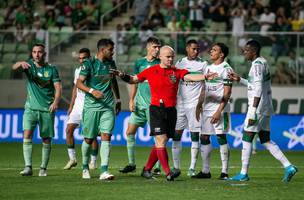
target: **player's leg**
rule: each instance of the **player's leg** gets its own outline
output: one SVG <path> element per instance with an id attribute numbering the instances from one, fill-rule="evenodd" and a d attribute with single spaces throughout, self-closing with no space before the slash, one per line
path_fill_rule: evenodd
<path id="1" fill-rule="evenodd" d="M 217 136 L 217 140 L 220 146 L 220 154 L 222 165 L 222 169 L 221 174 L 219 178 L 221 180 L 227 180 L 228 178 L 228 172 L 229 154 L 229 147 L 227 141 L 226 134 L 218 134 Z"/>
<path id="2" fill-rule="evenodd" d="M 50 157 L 51 151 L 51 143 L 52 139 L 54 136 L 54 122 L 55 114 L 53 113 L 46 112 L 36 111 L 39 112 L 39 122 L 40 138 L 41 136 L 43 142 L 42 149 L 42 159 L 40 167 L 39 176 L 47 176 L 47 168 Z"/>
<path id="3" fill-rule="evenodd" d="M 82 153 L 82 178 L 85 179 L 90 179 L 91 177 L 89 171 L 89 159 L 91 146 L 94 139 L 92 138 L 85 138 L 87 137 L 83 134 L 84 135 L 84 139 L 82 143 L 81 149 Z M 87 133 L 88 137 L 91 137 Z"/>
<path id="4" fill-rule="evenodd" d="M 191 107 L 193 108 L 185 108 L 187 119 L 188 124 L 191 136 L 191 161 L 187 175 L 190 176 L 190 177 L 195 175 L 195 168 L 199 151 L 199 136 L 202 126 L 201 120 L 197 121 L 195 114 L 196 112 L 196 107 Z"/>
<path id="5" fill-rule="evenodd" d="M 98 148 L 98 143 L 97 138 L 95 138 L 92 143 L 91 148 L 91 152 L 90 159 L 89 168 L 90 170 L 97 169 L 97 164 Z"/>
<path id="6" fill-rule="evenodd" d="M 258 135 L 257 133 L 254 137 L 253 141 L 252 142 L 252 154 L 256 154 L 257 152 L 257 143 Z"/>
<path id="7" fill-rule="evenodd" d="M 262 131 L 259 132 L 259 137 L 261 142 L 272 155 L 282 164 L 285 169 L 285 173 L 283 179 L 284 182 L 289 182 L 296 173 L 298 171 L 296 167 L 291 164 L 290 162 L 280 149 L 276 143 L 270 140 L 270 133 L 271 132 L 262 130 Z"/>
<path id="8" fill-rule="evenodd" d="M 76 154 L 75 147 L 74 139 L 73 135 L 74 131 L 78 126 L 78 124 L 73 123 L 69 123 L 67 124 L 66 133 L 66 144 L 67 144 L 69 160 L 67 164 L 65 165 L 64 169 L 67 170 L 71 169 L 71 168 L 76 166 L 77 164 Z M 71 117 L 70 117 L 68 122 L 70 121 Z"/>
<path id="9" fill-rule="evenodd" d="M 32 110 L 26 109 L 25 109 L 23 117 L 23 128 L 24 132 L 23 139 L 23 155 L 25 164 L 25 168 L 19 173 L 23 176 L 30 176 L 33 174 L 32 169 L 32 147 L 33 149 L 32 143 L 32 139 L 34 130 L 38 121 L 38 119 L 34 112 Z"/>
<path id="10" fill-rule="evenodd" d="M 100 151 L 101 161 L 100 172 L 101 172 L 100 176 L 100 180 L 112 180 L 114 179 L 114 175 L 110 174 L 108 167 L 111 149 L 111 138 L 112 134 L 111 133 L 114 127 L 115 121 L 115 117 L 114 110 L 107 110 L 103 112 L 102 113 L 100 117 L 99 130 L 101 134 L 101 140 Z"/>
<path id="11" fill-rule="evenodd" d="M 137 130 L 139 126 L 138 125 L 129 123 L 128 126 L 126 133 L 127 139 L 127 147 L 128 161 L 128 165 L 127 165 L 123 168 L 119 170 L 119 172 L 124 173 L 134 172 L 136 170 L 135 155 L 135 135 Z M 130 122 L 131 118 L 129 121 Z"/>

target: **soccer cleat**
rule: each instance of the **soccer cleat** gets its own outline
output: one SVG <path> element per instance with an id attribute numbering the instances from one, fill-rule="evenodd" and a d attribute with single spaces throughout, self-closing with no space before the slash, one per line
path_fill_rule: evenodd
<path id="1" fill-rule="evenodd" d="M 77 165 L 77 161 L 75 160 L 69 160 L 68 162 L 63 169 L 65 170 L 69 170 Z"/>
<path id="2" fill-rule="evenodd" d="M 289 182 L 292 178 L 298 171 L 298 170 L 295 166 L 291 165 L 285 168 L 285 172 L 284 177 L 282 181 L 285 182 Z"/>
<path id="3" fill-rule="evenodd" d="M 33 172 L 32 171 L 32 167 L 31 166 L 27 166 L 19 173 L 23 176 L 32 176 Z"/>
<path id="4" fill-rule="evenodd" d="M 206 173 L 203 173 L 201 170 L 199 173 L 193 176 L 191 176 L 191 178 L 206 179 L 210 179 L 211 177 L 211 173 L 210 172 Z"/>
<path id="5" fill-rule="evenodd" d="M 181 171 L 180 169 L 173 168 L 170 172 L 173 177 L 173 178 L 177 178 L 179 175 L 180 177 Z"/>
<path id="6" fill-rule="evenodd" d="M 174 181 L 174 176 L 171 170 L 170 173 L 166 176 L 166 180 L 169 181 Z"/>
<path id="7" fill-rule="evenodd" d="M 83 169 L 82 174 L 82 178 L 85 179 L 90 179 L 91 177 L 88 169 Z"/>
<path id="8" fill-rule="evenodd" d="M 128 173 L 137 171 L 136 170 L 136 165 L 132 165 L 128 164 L 128 165 L 124 167 L 124 168 L 119 170 L 119 172 L 124 173 Z"/>
<path id="9" fill-rule="evenodd" d="M 39 177 L 43 177 L 47 176 L 47 169 L 45 168 L 41 168 L 39 171 Z"/>
<path id="10" fill-rule="evenodd" d="M 143 177 L 147 179 L 152 179 L 153 178 L 152 174 L 150 170 L 145 170 L 145 168 L 143 168 L 141 175 Z"/>
<path id="11" fill-rule="evenodd" d="M 240 173 L 236 175 L 231 178 L 227 179 L 229 180 L 234 181 L 249 181 L 249 176 L 246 174 L 242 174 Z"/>
<path id="12" fill-rule="evenodd" d="M 187 173 L 187 177 L 188 176 L 190 177 L 195 176 L 195 170 L 190 168 Z"/>
<path id="13" fill-rule="evenodd" d="M 218 179 L 221 180 L 228 180 L 229 177 L 228 174 L 222 172 L 219 177 Z"/>
<path id="14" fill-rule="evenodd" d="M 115 178 L 114 175 L 110 174 L 108 171 L 106 171 L 102 173 L 99 178 L 101 180 L 113 180 Z"/>
<path id="15" fill-rule="evenodd" d="M 154 168 L 153 173 L 153 175 L 157 175 L 157 176 L 161 174 L 161 172 L 160 168 Z"/>
<path id="16" fill-rule="evenodd" d="M 91 161 L 89 164 L 89 168 L 90 170 L 94 170 L 97 169 L 97 165 L 96 161 L 94 162 L 95 161 Z"/>

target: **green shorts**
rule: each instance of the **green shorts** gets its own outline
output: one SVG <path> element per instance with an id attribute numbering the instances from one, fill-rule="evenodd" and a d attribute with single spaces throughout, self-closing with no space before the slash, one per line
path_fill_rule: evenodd
<path id="1" fill-rule="evenodd" d="M 83 110 L 83 114 L 82 133 L 81 133 L 85 139 L 86 138 L 92 139 L 97 137 L 101 133 L 111 134 L 112 131 L 114 127 L 115 119 L 115 114 L 113 109 L 110 110 L 100 111 Z"/>
<path id="2" fill-rule="evenodd" d="M 55 113 L 48 112 L 44 111 L 32 110 L 28 108 L 26 108 L 23 115 L 23 130 L 30 130 L 34 131 L 37 125 L 38 123 L 39 125 L 39 129 L 41 139 L 42 138 L 54 137 L 54 121 Z"/>
<path id="3" fill-rule="evenodd" d="M 130 117 L 129 119 L 129 123 L 132 124 L 137 125 L 141 127 L 144 127 L 147 122 L 149 123 L 150 121 L 149 109 L 148 108 L 146 109 L 140 109 L 136 108 L 135 111 L 136 112 L 132 112 Z"/>

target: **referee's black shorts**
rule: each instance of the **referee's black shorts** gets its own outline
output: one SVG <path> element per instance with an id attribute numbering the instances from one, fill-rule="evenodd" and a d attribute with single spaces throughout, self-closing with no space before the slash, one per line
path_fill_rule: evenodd
<path id="1" fill-rule="evenodd" d="M 150 105 L 150 127 L 151 131 L 150 136 L 161 135 L 166 134 L 168 138 L 172 138 L 174 136 L 176 123 L 177 119 L 177 112 L 175 107 L 161 107 L 153 105 Z"/>

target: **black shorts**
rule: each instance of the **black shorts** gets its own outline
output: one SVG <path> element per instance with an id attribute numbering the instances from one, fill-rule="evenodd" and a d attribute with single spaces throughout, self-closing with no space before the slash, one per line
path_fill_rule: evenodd
<path id="1" fill-rule="evenodd" d="M 168 108 L 151 105 L 150 108 L 150 127 L 151 131 L 150 136 L 161 135 L 166 134 L 168 138 L 172 138 L 175 132 L 175 128 L 177 119 L 177 112 L 175 107 L 168 107 Z"/>

